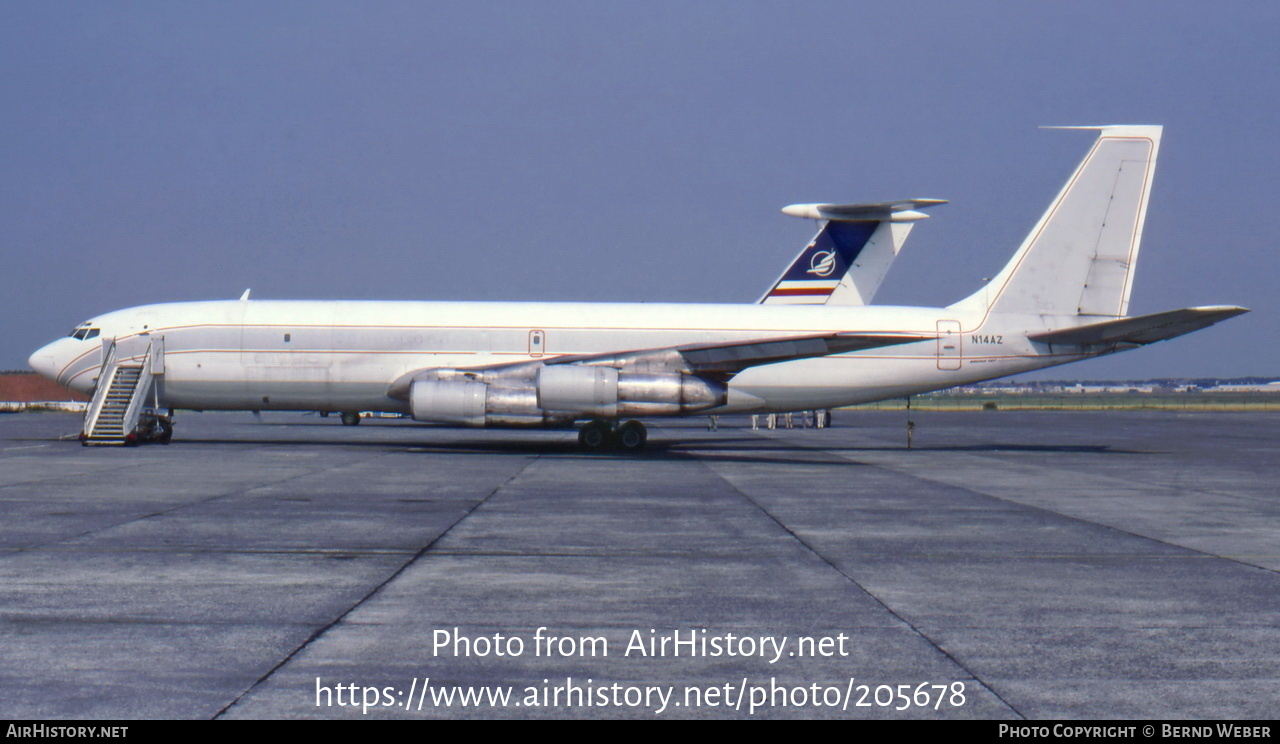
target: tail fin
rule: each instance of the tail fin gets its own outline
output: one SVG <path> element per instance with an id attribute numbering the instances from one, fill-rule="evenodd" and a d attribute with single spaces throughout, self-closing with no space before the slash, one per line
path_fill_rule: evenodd
<path id="1" fill-rule="evenodd" d="M 1113 318 L 1126 316 L 1134 272 L 1162 131 L 1162 126 L 1114 125 L 1094 127 L 1058 127 L 1065 129 L 1088 129 L 1100 131 L 1094 146 L 1005 268 L 982 290 L 956 304 L 961 307 L 985 307 L 997 312 Z"/>
<path id="2" fill-rule="evenodd" d="M 824 220 L 816 235 L 759 301 L 759 304 L 806 304 L 861 305 L 869 304 L 902 246 L 915 221 L 927 218 L 925 214 L 914 210 L 946 202 L 932 198 L 865 204 L 799 204 L 786 207 L 781 211 L 789 215 Z"/>

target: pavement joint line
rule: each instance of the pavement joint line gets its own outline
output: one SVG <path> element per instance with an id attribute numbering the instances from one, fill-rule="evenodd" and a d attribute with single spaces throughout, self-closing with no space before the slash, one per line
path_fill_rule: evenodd
<path id="1" fill-rule="evenodd" d="M 736 560 L 749 559 L 757 555 L 745 551 L 733 553 L 721 553 L 694 551 L 684 552 L 660 552 L 640 550 L 606 552 L 603 548 L 600 552 L 538 552 L 530 550 L 505 552 L 491 551 L 478 551 L 472 552 L 460 549 L 446 551 L 434 551 L 433 556 L 467 558 L 513 558 L 524 557 L 547 558 L 565 558 L 633 560 L 638 557 L 649 557 L 661 559 L 675 558 L 679 559 L 694 558 L 705 560 Z"/>
<path id="2" fill-rule="evenodd" d="M 175 627 L 240 627 L 249 628 L 256 627 L 254 623 L 246 621 L 189 620 L 163 618 L 105 617 L 101 618 L 85 617 L 70 618 L 58 615 L 25 615 L 13 613 L 0 615 L 0 622 L 40 622 L 44 624 L 56 624 L 66 626 L 118 626 L 141 625 Z M 275 623 L 273 627 L 284 628 L 301 628 L 310 627 L 312 623 L 287 621 Z"/>
<path id="3" fill-rule="evenodd" d="M 432 539 L 385 579 L 327 624 L 317 629 L 305 640 L 215 714 L 212 719 L 221 718 L 244 698 L 292 660 L 296 656 L 331 629 L 339 624 L 402 574 L 430 551 L 432 547 L 504 488 L 515 480 L 540 459 L 541 455 L 533 455 L 517 470 L 469 508 L 451 524 Z"/>
<path id="4" fill-rule="evenodd" d="M 210 496 L 199 500 L 177 504 L 165 509 L 131 517 L 121 521 L 95 527 L 77 534 L 61 537 L 50 542 L 14 549 L 13 551 L 0 553 L 0 558 L 43 549 L 48 549 L 58 545 L 82 539 L 87 536 L 137 522 L 167 515 L 179 510 L 210 503 L 222 499 L 247 494 L 260 489 L 273 487 L 293 480 L 332 472 L 352 465 L 352 463 L 344 463 L 318 471 L 308 470 L 277 480 Z M 373 458 L 389 456 L 384 453 Z"/>
<path id="5" fill-rule="evenodd" d="M 90 546 L 78 547 L 50 547 L 42 551 L 49 553 L 138 555 L 152 553 L 171 555 L 299 555 L 340 557 L 401 555 L 414 554 L 417 548 L 374 548 L 362 547 L 322 549 L 308 548 L 264 548 L 260 549 L 193 546 L 181 546 L 167 545 L 162 548 L 137 547 L 121 548 L 103 548 Z M 0 549 L 0 554 L 27 552 L 31 549 L 18 548 Z"/>
<path id="6" fill-rule="evenodd" d="M 1150 542 L 1178 550 L 1199 557 L 1222 560 L 1241 566 L 1273 574 L 1280 574 L 1279 570 L 1241 560 L 1245 556 L 1236 557 L 1218 554 L 1168 541 L 1160 538 L 1142 534 L 1113 525 L 1053 510 L 1047 507 L 1023 503 L 1012 499 L 929 477 L 925 474 L 910 472 L 883 465 L 870 464 L 874 467 L 886 470 L 908 477 L 965 491 L 974 495 L 1029 510 L 1044 513 L 1075 522 L 1108 530 L 1137 539 Z M 815 444 L 800 442 L 800 446 L 825 452 L 833 456 L 853 462 L 858 462 L 845 453 L 847 450 L 825 447 Z M 980 458 L 984 455 L 976 454 L 971 456 Z M 859 462 L 858 464 L 867 465 L 871 463 Z"/>
<path id="7" fill-rule="evenodd" d="M 711 473 L 744 499 L 785 531 L 805 549 L 828 565 L 848 582 L 879 605 L 894 618 L 909 629 L 985 689 L 1019 718 L 1025 720 L 1026 716 L 977 674 L 935 641 L 919 627 L 897 612 L 884 601 L 843 570 L 832 561 L 755 500 L 699 458 L 699 462 Z"/>
<path id="8" fill-rule="evenodd" d="M 1276 630 L 1275 624 L 1266 622 L 1226 624 L 1210 624 L 1192 625 L 1182 624 L 1154 625 L 1150 624 L 1136 625 L 1124 621 L 1111 625 L 1039 624 L 1023 622 L 1010 623 L 1006 625 L 991 623 L 983 625 L 969 625 L 949 624 L 945 627 L 937 626 L 936 630 L 943 632 L 950 630 L 1006 630 L 1011 628 L 1021 630 L 1049 629 L 1055 631 L 1071 631 L 1075 630 L 1138 631 L 1229 630 L 1261 629 Z"/>

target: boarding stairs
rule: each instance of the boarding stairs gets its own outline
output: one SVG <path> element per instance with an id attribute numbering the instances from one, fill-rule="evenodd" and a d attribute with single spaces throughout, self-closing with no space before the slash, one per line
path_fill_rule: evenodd
<path id="1" fill-rule="evenodd" d="M 166 441 L 171 428 L 165 418 L 158 415 L 159 380 L 163 372 L 163 337 L 136 336 L 121 340 L 103 341 L 106 345 L 102 365 L 99 371 L 97 387 L 86 411 L 80 439 L 85 446 L 106 445 L 130 445 L 145 441 Z"/>

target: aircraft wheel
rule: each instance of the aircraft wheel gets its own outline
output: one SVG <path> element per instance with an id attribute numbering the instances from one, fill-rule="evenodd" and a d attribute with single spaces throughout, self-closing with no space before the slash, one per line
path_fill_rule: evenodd
<path id="1" fill-rule="evenodd" d="M 608 446 L 612 437 L 612 432 L 608 422 L 595 420 L 586 424 L 580 429 L 578 438 L 579 444 L 585 451 L 600 451 Z"/>
<path id="2" fill-rule="evenodd" d="M 623 452 L 636 452 L 643 449 L 647 441 L 647 429 L 640 421 L 631 420 L 618 427 L 615 436 L 618 446 Z"/>
<path id="3" fill-rule="evenodd" d="M 343 412 L 341 415 L 341 421 L 344 426 L 354 426 L 360 424 L 361 417 L 359 412 Z"/>
<path id="4" fill-rule="evenodd" d="M 167 420 L 162 418 L 158 420 L 160 432 L 156 439 L 161 445 L 168 445 L 171 441 L 173 433 L 173 424 Z"/>

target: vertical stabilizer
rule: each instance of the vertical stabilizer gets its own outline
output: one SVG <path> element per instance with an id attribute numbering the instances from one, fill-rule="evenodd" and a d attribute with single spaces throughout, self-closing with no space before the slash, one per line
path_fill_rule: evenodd
<path id="1" fill-rule="evenodd" d="M 1126 315 L 1162 129 L 1153 125 L 1115 125 L 1094 127 L 1059 127 L 1066 129 L 1087 129 L 1100 131 L 1093 147 L 1006 267 L 985 288 L 957 305 L 986 307 L 995 312 L 1116 318 Z"/>
<path id="2" fill-rule="evenodd" d="M 927 218 L 919 209 L 945 203 L 936 199 L 911 199 L 906 200 L 865 204 L 794 204 L 783 209 L 784 214 L 823 221 L 818 232 L 758 302 L 762 304 L 801 304 L 864 305 L 870 303 L 915 222 Z"/>

